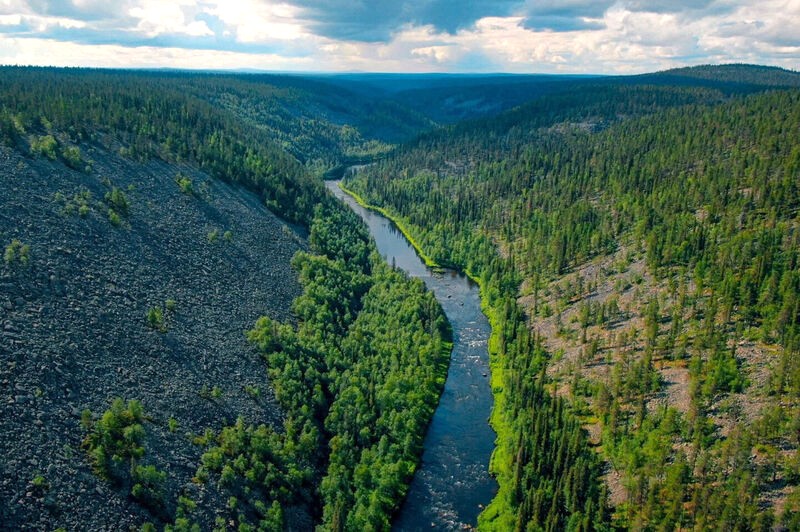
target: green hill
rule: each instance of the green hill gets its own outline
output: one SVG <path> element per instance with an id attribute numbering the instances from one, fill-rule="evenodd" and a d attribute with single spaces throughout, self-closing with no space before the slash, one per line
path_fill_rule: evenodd
<path id="1" fill-rule="evenodd" d="M 347 186 L 401 219 L 434 260 L 469 270 L 482 279 L 483 293 L 497 328 L 492 371 L 503 375 L 494 387 L 500 410 L 492 417 L 499 435 L 494 465 L 502 489 L 480 520 L 485 529 L 564 528 L 748 528 L 765 530 L 780 522 L 793 529 L 798 518 L 796 429 L 800 413 L 797 365 L 800 278 L 797 272 L 800 151 L 798 91 L 766 90 L 795 74 L 770 68 L 693 69 L 690 73 L 723 81 L 722 85 L 695 88 L 666 81 L 657 85 L 596 81 L 570 93 L 546 96 L 506 113 L 421 137 L 348 181 Z M 760 94 L 739 96 L 723 87 L 735 78 L 760 87 Z M 564 467 L 558 457 L 589 443 L 598 453 L 580 454 Z M 559 411 L 546 425 L 538 412 L 547 408 Z"/>

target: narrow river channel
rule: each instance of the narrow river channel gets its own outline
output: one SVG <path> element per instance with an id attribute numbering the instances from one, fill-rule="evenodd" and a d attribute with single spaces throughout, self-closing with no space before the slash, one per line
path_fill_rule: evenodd
<path id="1" fill-rule="evenodd" d="M 379 250 L 387 262 L 422 280 L 435 295 L 445 312 L 453 330 L 454 343 L 447 380 L 437 408 L 425 438 L 422 461 L 411 484 L 407 497 L 395 520 L 393 529 L 397 531 L 440 530 L 462 530 L 476 525 L 478 513 L 494 496 L 497 485 L 487 472 L 495 435 L 488 423 L 492 402 L 488 363 L 488 340 L 491 330 L 487 319 L 480 309 L 479 287 L 465 276 L 449 269 L 439 274 L 427 268 L 414 249 L 392 222 L 378 213 L 364 208 L 339 188 L 339 181 L 326 181 L 326 187 L 364 219 Z"/>

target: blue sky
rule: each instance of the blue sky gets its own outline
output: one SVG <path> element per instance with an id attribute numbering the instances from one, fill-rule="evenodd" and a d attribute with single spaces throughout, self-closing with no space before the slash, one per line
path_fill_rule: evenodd
<path id="1" fill-rule="evenodd" d="M 800 70 L 800 0 L 324 0 L 27 0 L 0 0 L 0 64 L 115 67 L 158 67 L 300 71 L 461 72 L 622 73 L 636 73 L 695 64 L 741 62 L 775 65 Z"/>

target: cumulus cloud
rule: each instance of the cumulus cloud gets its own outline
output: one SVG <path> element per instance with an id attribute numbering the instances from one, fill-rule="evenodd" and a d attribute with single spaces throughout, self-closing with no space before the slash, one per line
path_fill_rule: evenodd
<path id="1" fill-rule="evenodd" d="M 691 64 L 715 62 L 755 62 L 797 68 L 800 63 L 800 0 L 423 0 L 121 0 L 113 3 L 106 0 L 0 0 L 0 62 L 105 66 L 149 66 L 255 68 L 278 70 L 484 71 L 604 73 L 640 72 Z"/>

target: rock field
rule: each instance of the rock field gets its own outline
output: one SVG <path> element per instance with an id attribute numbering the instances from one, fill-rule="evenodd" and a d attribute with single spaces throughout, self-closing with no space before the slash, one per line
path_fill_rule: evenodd
<path id="1" fill-rule="evenodd" d="M 252 194 L 216 181 L 188 166 L 155 161 L 139 164 L 98 145 L 80 146 L 92 172 L 78 173 L 55 161 L 30 158 L 0 146 L 0 243 L 3 249 L 15 239 L 30 247 L 28 264 L 0 262 L 0 529 L 126 530 L 156 519 L 122 490 L 95 476 L 81 443 L 86 433 L 80 422 L 81 412 L 88 408 L 96 415 L 108 408 L 111 398 L 140 399 L 148 416 L 145 462 L 168 472 L 168 499 L 184 492 L 198 502 L 198 521 L 213 525 L 216 508 L 225 507 L 214 487 L 191 484 L 201 450 L 190 437 L 232 422 L 240 415 L 250 422 L 280 425 L 281 413 L 268 386 L 264 363 L 243 335 L 261 314 L 285 321 L 291 319 L 290 304 L 300 289 L 289 263 L 294 253 L 306 246 L 302 232 L 281 222 Z M 117 227 L 110 221 L 105 196 L 114 186 L 122 191 L 130 208 Z M 165 332 L 148 326 L 146 315 L 155 306 L 163 311 Z M 179 172 L 191 179 L 191 193 L 183 192 L 174 179 Z M 308 519 L 300 509 L 287 509 L 287 520 L 301 523 Z M 34 488 L 32 479 L 43 476 L 46 488 Z M 170 417 L 179 423 L 176 431 L 167 430 Z"/>

